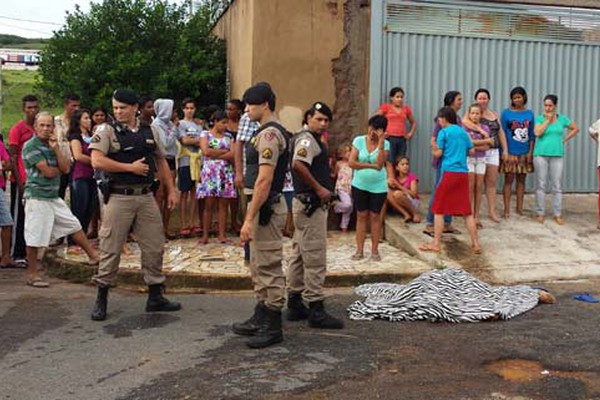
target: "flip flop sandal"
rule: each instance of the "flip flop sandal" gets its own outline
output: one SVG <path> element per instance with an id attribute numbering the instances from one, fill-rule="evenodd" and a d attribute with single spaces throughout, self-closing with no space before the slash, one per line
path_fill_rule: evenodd
<path id="1" fill-rule="evenodd" d="M 16 267 L 17 268 L 27 268 L 28 264 L 28 261 L 25 259 L 17 259 L 19 260 L 15 260 L 13 263 Z"/>
<path id="2" fill-rule="evenodd" d="M 450 227 L 444 227 L 443 233 L 450 234 L 461 234 L 461 232 L 457 229 L 452 226 L 448 226 Z"/>
<path id="3" fill-rule="evenodd" d="M 422 232 L 428 236 L 432 237 L 433 239 L 434 235 L 434 231 L 431 229 L 427 229 L 427 228 L 422 231 Z"/>
<path id="4" fill-rule="evenodd" d="M 49 286 L 49 284 L 38 277 L 30 280 L 27 280 L 26 284 L 29 286 L 36 288 L 48 288 Z"/>
<path id="5" fill-rule="evenodd" d="M 188 228 L 184 228 L 180 230 L 180 235 L 183 236 L 189 236 L 191 234 L 191 230 Z"/>
<path id="6" fill-rule="evenodd" d="M 351 256 L 351 260 L 357 261 L 360 260 L 364 259 L 364 256 L 365 255 L 356 253 Z"/>
<path id="7" fill-rule="evenodd" d="M 377 262 L 381 261 L 381 256 L 378 254 L 372 254 L 370 258 L 371 261 Z"/>
<path id="8" fill-rule="evenodd" d="M 199 226 L 194 226 L 191 228 L 191 232 L 194 234 L 199 234 L 203 232 L 203 229 Z"/>
<path id="9" fill-rule="evenodd" d="M 27 266 L 21 266 L 18 264 L 14 262 L 10 262 L 10 263 L 2 265 L 0 265 L 0 269 L 6 269 L 19 268 L 23 268 Z"/>
<path id="10" fill-rule="evenodd" d="M 427 244 L 426 244 L 419 246 L 419 251 L 426 252 L 440 253 L 441 251 L 441 249 L 436 249 L 431 246 Z"/>
<path id="11" fill-rule="evenodd" d="M 573 299 L 580 301 L 591 303 L 597 303 L 600 301 L 599 300 L 589 293 L 580 293 L 573 296 Z"/>

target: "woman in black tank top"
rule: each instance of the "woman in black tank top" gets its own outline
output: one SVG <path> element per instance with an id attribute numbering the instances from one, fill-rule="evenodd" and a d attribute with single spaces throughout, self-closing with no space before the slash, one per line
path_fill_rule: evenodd
<path id="1" fill-rule="evenodd" d="M 485 125 L 489 128 L 490 134 L 490 138 L 494 138 L 494 143 L 486 153 L 486 162 L 485 185 L 486 194 L 488 205 L 488 215 L 489 219 L 496 223 L 500 221 L 496 211 L 496 199 L 498 171 L 501 156 L 507 154 L 507 148 L 506 139 L 499 120 L 498 114 L 488 108 L 491 97 L 488 89 L 480 88 L 475 93 L 474 98 L 476 102 L 482 108 L 482 113 L 481 124 Z M 476 129 L 465 116 L 462 123 L 469 129 Z"/>

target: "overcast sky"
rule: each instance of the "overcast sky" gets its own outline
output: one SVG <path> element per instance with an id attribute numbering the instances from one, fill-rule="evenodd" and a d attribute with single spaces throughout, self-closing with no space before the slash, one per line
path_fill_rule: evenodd
<path id="1" fill-rule="evenodd" d="M 81 10 L 88 13 L 90 0 L 2 0 L 2 5 L 0 8 L 0 34 L 11 34 L 29 38 L 48 38 L 52 36 L 54 30 L 60 29 L 64 25 L 66 12 L 74 10 L 76 4 L 80 4 Z M 176 0 L 177 3 L 182 3 L 184 0 Z M 93 2 L 98 2 L 101 0 L 96 0 Z"/>

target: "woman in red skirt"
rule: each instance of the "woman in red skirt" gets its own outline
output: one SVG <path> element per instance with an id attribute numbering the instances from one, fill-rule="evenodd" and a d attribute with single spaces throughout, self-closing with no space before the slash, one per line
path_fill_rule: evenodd
<path id="1" fill-rule="evenodd" d="M 441 237 L 444 226 L 443 215 L 461 216 L 465 217 L 467 228 L 472 241 L 472 248 L 475 254 L 481 253 L 481 248 L 478 239 L 476 225 L 472 213 L 469 191 L 469 184 L 467 160 L 467 156 L 474 151 L 473 144 L 467 132 L 457 125 L 458 118 L 455 111 L 449 107 L 443 107 L 438 113 L 438 122 L 442 128 L 438 134 L 437 140 L 432 139 L 431 144 L 433 157 L 441 159 L 441 168 L 442 178 L 437 188 L 432 210 L 434 214 L 434 239 L 432 243 L 422 245 L 419 249 L 423 251 L 434 252 L 441 252 Z"/>

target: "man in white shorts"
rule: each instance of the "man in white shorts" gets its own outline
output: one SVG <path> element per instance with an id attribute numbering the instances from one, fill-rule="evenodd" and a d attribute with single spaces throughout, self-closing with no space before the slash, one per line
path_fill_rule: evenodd
<path id="1" fill-rule="evenodd" d="M 46 112 L 40 112 L 35 119 L 34 128 L 36 133 L 24 146 L 22 155 L 28 178 L 25 187 L 24 195 L 25 201 L 25 217 L 24 232 L 28 262 L 28 272 L 27 285 L 38 288 L 48 287 L 48 283 L 40 278 L 37 271 L 37 257 L 39 248 L 47 247 L 51 243 L 65 236 L 72 235 L 72 239 L 83 248 L 90 260 L 90 264 L 97 264 L 99 259 L 97 254 L 88 241 L 79 222 L 59 195 L 60 179 L 61 175 L 70 172 L 70 161 L 59 149 L 58 142 L 54 133 L 54 120 L 52 115 Z"/>

